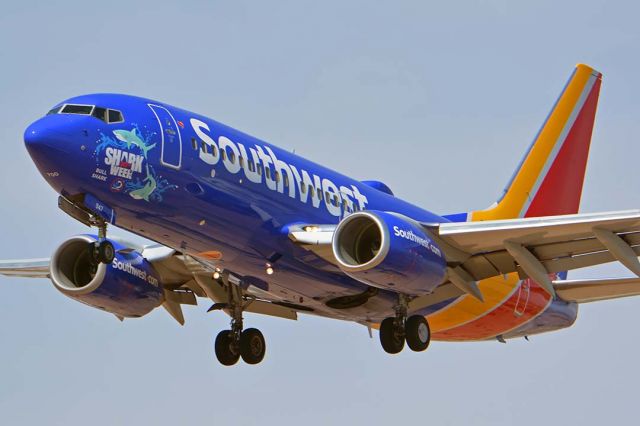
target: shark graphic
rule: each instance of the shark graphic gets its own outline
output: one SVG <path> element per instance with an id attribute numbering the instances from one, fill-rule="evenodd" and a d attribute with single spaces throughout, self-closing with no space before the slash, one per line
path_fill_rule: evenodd
<path id="1" fill-rule="evenodd" d="M 132 145 L 140 149 L 144 157 L 147 158 L 147 154 L 149 150 L 153 149 L 156 145 L 155 143 L 151 145 L 147 145 L 140 135 L 138 130 L 134 127 L 131 131 L 123 130 L 114 130 L 113 132 L 117 139 L 121 141 L 126 143 L 128 149 L 130 149 Z"/>
<path id="2" fill-rule="evenodd" d="M 142 199 L 149 202 L 151 196 L 157 188 L 157 182 L 154 176 L 150 172 L 148 164 L 146 167 L 147 177 L 143 180 L 144 186 L 138 189 L 133 190 L 128 194 L 134 199 L 138 200 Z"/>

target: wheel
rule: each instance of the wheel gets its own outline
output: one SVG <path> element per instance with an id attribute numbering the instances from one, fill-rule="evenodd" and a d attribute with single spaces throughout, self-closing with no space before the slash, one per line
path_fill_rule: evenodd
<path id="1" fill-rule="evenodd" d="M 418 352 L 426 350 L 429 345 L 431 336 L 430 333 L 430 329 L 427 321 L 423 316 L 415 315 L 408 318 L 405 324 L 405 332 L 407 344 L 411 350 Z"/>
<path id="2" fill-rule="evenodd" d="M 402 351 L 405 341 L 404 336 L 396 330 L 395 323 L 395 318 L 386 318 L 381 322 L 379 333 L 381 345 L 386 352 L 392 354 L 396 354 Z"/>
<path id="3" fill-rule="evenodd" d="M 265 340 L 261 332 L 257 329 L 253 328 L 249 328 L 242 332 L 240 340 L 240 353 L 244 361 L 248 364 L 259 364 L 263 359 L 266 352 L 266 345 Z"/>
<path id="4" fill-rule="evenodd" d="M 104 240 L 106 241 L 101 241 L 98 245 L 98 259 L 100 263 L 108 264 L 112 262 L 115 257 L 115 250 L 113 245 L 111 242 Z"/>
<path id="5" fill-rule="evenodd" d="M 218 361 L 222 364 L 226 366 L 230 366 L 236 364 L 239 359 L 240 355 L 233 347 L 233 336 L 231 330 L 222 330 L 217 336 L 215 340 L 215 351 Z"/>

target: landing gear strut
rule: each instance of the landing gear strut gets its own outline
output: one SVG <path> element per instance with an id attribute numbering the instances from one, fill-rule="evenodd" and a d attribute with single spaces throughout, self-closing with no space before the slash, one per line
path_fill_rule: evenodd
<path id="1" fill-rule="evenodd" d="M 258 329 L 254 328 L 243 330 L 243 321 L 242 312 L 247 305 L 243 303 L 241 290 L 238 286 L 228 283 L 228 274 L 223 273 L 222 278 L 229 292 L 229 302 L 219 308 L 228 310 L 231 316 L 231 326 L 230 330 L 224 330 L 219 333 L 215 340 L 215 351 L 218 361 L 225 366 L 230 366 L 236 364 L 241 357 L 246 364 L 259 364 L 263 359 L 266 352 L 266 345 L 264 337 Z"/>
<path id="2" fill-rule="evenodd" d="M 115 249 L 112 243 L 106 239 L 106 232 L 107 226 L 105 222 L 99 222 L 95 225 L 99 227 L 98 237 L 98 241 L 91 243 L 89 248 L 92 258 L 96 264 L 102 263 L 107 264 L 111 263 L 115 257 Z"/>
<path id="3" fill-rule="evenodd" d="M 384 319 L 380 325 L 380 341 L 383 348 L 387 353 L 396 354 L 402 351 L 406 342 L 410 349 L 418 352 L 426 350 L 429 345 L 431 336 L 430 329 L 428 323 L 424 317 L 419 315 L 414 315 L 407 318 L 407 308 L 408 302 L 407 297 L 403 295 L 399 295 L 399 300 L 396 306 L 396 316 Z"/>

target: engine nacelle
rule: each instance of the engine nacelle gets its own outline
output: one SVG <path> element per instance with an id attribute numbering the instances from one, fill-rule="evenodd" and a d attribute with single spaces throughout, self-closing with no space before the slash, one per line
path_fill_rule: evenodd
<path id="1" fill-rule="evenodd" d="M 139 252 L 127 250 L 121 243 L 110 240 L 116 251 L 114 260 L 109 264 L 94 264 L 88 246 L 98 238 L 88 235 L 80 235 L 65 241 L 55 252 L 50 263 L 50 273 L 51 279 L 56 288 L 70 298 L 122 317 L 141 317 L 160 305 L 163 301 L 164 295 L 159 279 L 152 265 L 143 258 Z"/>
<path id="2" fill-rule="evenodd" d="M 442 252 L 432 239 L 428 237 L 419 224 L 394 214 L 380 211 L 361 211 L 348 216 L 340 222 L 335 231 L 332 246 L 334 255 L 342 271 L 353 278 L 372 286 L 410 295 L 422 295 L 430 292 L 444 280 L 446 271 L 446 263 Z"/>

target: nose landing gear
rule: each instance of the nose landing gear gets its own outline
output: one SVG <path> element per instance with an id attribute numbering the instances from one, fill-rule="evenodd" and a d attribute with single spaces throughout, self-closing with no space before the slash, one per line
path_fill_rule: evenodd
<path id="1" fill-rule="evenodd" d="M 401 352 L 405 344 L 405 340 L 411 350 L 418 352 L 424 351 L 428 348 L 431 337 L 430 329 L 427 320 L 422 316 L 418 315 L 414 315 L 407 318 L 407 299 L 404 295 L 400 295 L 395 317 L 386 318 L 381 322 L 379 331 L 380 341 L 383 348 L 387 353 L 394 354 Z"/>
<path id="2" fill-rule="evenodd" d="M 98 226 L 99 230 L 98 237 L 98 241 L 91 243 L 89 247 L 91 257 L 96 264 L 102 263 L 107 264 L 111 263 L 115 257 L 115 249 L 112 243 L 106 239 L 106 223 L 99 223 Z"/>

